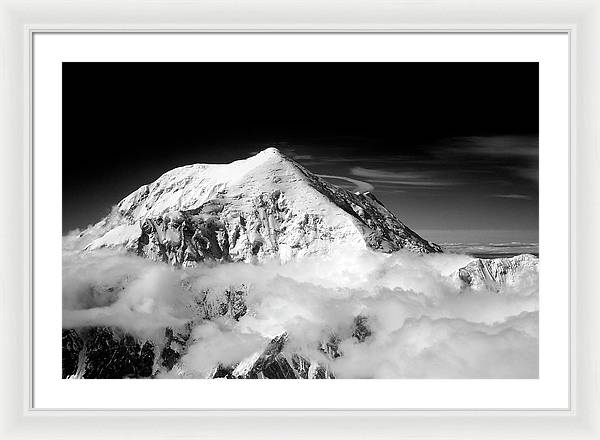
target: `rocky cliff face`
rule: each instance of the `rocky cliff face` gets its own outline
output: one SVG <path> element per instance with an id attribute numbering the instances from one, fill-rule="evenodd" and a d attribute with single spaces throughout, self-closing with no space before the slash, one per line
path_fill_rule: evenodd
<path id="1" fill-rule="evenodd" d="M 223 318 L 237 321 L 249 311 L 246 302 L 247 288 L 243 285 L 236 288 L 230 288 L 220 292 L 204 291 L 196 295 L 194 318 L 180 329 L 166 327 L 162 336 L 156 340 L 141 339 L 117 327 L 85 327 L 74 329 L 63 329 L 62 340 L 62 378 L 69 379 L 153 378 L 170 373 L 170 377 L 199 378 L 185 371 L 180 364 L 181 358 L 194 342 L 191 337 L 193 327 L 202 321 Z M 229 365 L 217 364 L 204 379 L 334 379 L 335 375 L 328 364 L 328 360 L 332 360 L 344 355 L 339 346 L 342 339 L 333 332 L 311 351 L 319 353 L 319 359 L 312 359 L 288 346 L 288 336 L 285 332 L 275 337 L 262 348 L 239 362 Z M 372 335 L 366 316 L 359 315 L 350 323 L 348 336 L 360 344 Z"/>
<path id="2" fill-rule="evenodd" d="M 459 279 L 463 288 L 469 288 L 475 290 L 486 290 L 494 292 L 500 292 L 523 283 L 527 283 L 531 281 L 537 282 L 539 260 L 536 256 L 529 254 L 523 254 L 510 258 L 482 259 L 476 259 L 457 271 L 454 276 Z"/>
<path id="3" fill-rule="evenodd" d="M 106 247 L 122 247 L 141 256 L 179 266 L 194 266 L 203 261 L 236 261 L 255 262 L 275 258 L 285 261 L 308 254 L 326 253 L 333 244 L 372 248 L 384 252 L 391 252 L 404 249 L 421 253 L 442 252 L 440 247 L 418 236 L 389 211 L 370 193 L 353 193 L 330 184 L 280 153 L 274 148 L 269 148 L 250 158 L 225 165 L 190 165 L 170 171 L 152 183 L 144 186 L 121 201 L 110 215 L 80 235 L 88 243 L 87 249 L 91 250 Z"/>
<path id="4" fill-rule="evenodd" d="M 174 334 L 171 329 L 166 329 L 164 341 L 158 345 L 148 341 L 140 340 L 115 328 L 101 327 L 63 330 L 63 369 L 62 378 L 67 379 L 95 379 L 152 378 L 173 370 L 178 370 L 177 364 L 181 356 L 185 351 L 189 334 Z M 284 352 L 287 337 L 285 333 L 270 341 L 264 349 L 233 365 L 216 365 L 205 379 L 335 379 L 334 375 L 328 367 L 314 360 L 310 360 L 300 354 Z"/>

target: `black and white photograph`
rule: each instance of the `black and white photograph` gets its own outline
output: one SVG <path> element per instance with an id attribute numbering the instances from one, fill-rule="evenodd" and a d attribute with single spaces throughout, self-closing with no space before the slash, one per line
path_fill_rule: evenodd
<path id="1" fill-rule="evenodd" d="M 66 62 L 62 64 L 62 379 L 538 379 L 539 371 L 539 269 L 539 65 L 532 62 Z"/>

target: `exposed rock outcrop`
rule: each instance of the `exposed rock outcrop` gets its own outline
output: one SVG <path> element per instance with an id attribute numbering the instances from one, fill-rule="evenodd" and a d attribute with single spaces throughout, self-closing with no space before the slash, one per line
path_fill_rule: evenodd
<path id="1" fill-rule="evenodd" d="M 500 292 L 508 288 L 514 287 L 522 283 L 533 282 L 537 285 L 538 270 L 539 258 L 530 254 L 524 254 L 509 258 L 484 259 L 480 258 L 474 260 L 464 267 L 455 272 L 453 276 L 460 280 L 461 288 L 469 288 L 475 290 L 486 290 L 494 292 Z"/>

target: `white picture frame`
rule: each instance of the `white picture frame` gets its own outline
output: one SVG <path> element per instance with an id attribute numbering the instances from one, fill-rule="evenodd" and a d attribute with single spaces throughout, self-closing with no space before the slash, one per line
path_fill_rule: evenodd
<path id="1" fill-rule="evenodd" d="M 0 5 L 1 87 L 2 92 L 0 126 L 2 216 L 0 226 L 3 251 L 0 255 L 2 308 L 2 388 L 0 430 L 3 438 L 161 438 L 168 437 L 247 438 L 399 438 L 600 438 L 600 424 L 595 417 L 600 414 L 598 326 L 595 316 L 600 301 L 594 293 L 595 255 L 600 236 L 595 227 L 600 217 L 598 201 L 600 182 L 594 175 L 599 167 L 600 75 L 600 4 L 592 0 L 543 2 L 528 0 L 513 3 L 499 2 L 429 1 L 393 2 L 360 0 L 344 6 L 330 0 L 295 2 L 206 2 L 130 1 L 117 3 L 94 0 L 75 4 L 52 0 L 41 2 L 2 1 Z M 565 32 L 570 35 L 571 71 L 571 404 L 568 410 L 540 411 L 361 411 L 156 411 L 148 410 L 44 411 L 31 409 L 30 354 L 31 232 L 31 43 L 33 33 L 45 30 L 59 32 L 168 32 L 315 32 Z"/>

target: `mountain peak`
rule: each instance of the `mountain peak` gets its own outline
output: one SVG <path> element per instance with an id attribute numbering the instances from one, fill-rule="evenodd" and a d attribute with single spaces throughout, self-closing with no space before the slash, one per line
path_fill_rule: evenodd
<path id="1" fill-rule="evenodd" d="M 234 163 L 243 162 L 248 164 L 248 166 L 255 166 L 257 167 L 263 164 L 274 164 L 278 165 L 287 164 L 292 164 L 296 169 L 299 165 L 293 159 L 283 154 L 280 150 L 275 147 L 269 147 L 260 151 L 256 154 L 244 160 L 233 162 Z"/>
<path id="2" fill-rule="evenodd" d="M 269 147 L 262 150 L 258 153 L 257 152 L 256 156 L 267 158 L 287 158 L 287 156 L 286 156 L 279 151 L 276 147 Z"/>
<path id="3" fill-rule="evenodd" d="M 150 184 L 145 185 L 119 202 L 113 213 L 86 232 L 92 240 L 89 249 L 120 246 L 145 257 L 178 265 L 193 265 L 205 260 L 230 261 L 258 261 L 277 256 L 285 261 L 297 256 L 329 252 L 333 246 L 343 245 L 389 252 L 405 249 L 417 252 L 441 252 L 440 247 L 425 240 L 407 227 L 379 201 L 371 194 L 355 194 L 327 182 L 284 155 L 276 148 L 270 147 L 249 158 L 226 164 L 198 164 L 185 166 L 169 171 Z"/>

